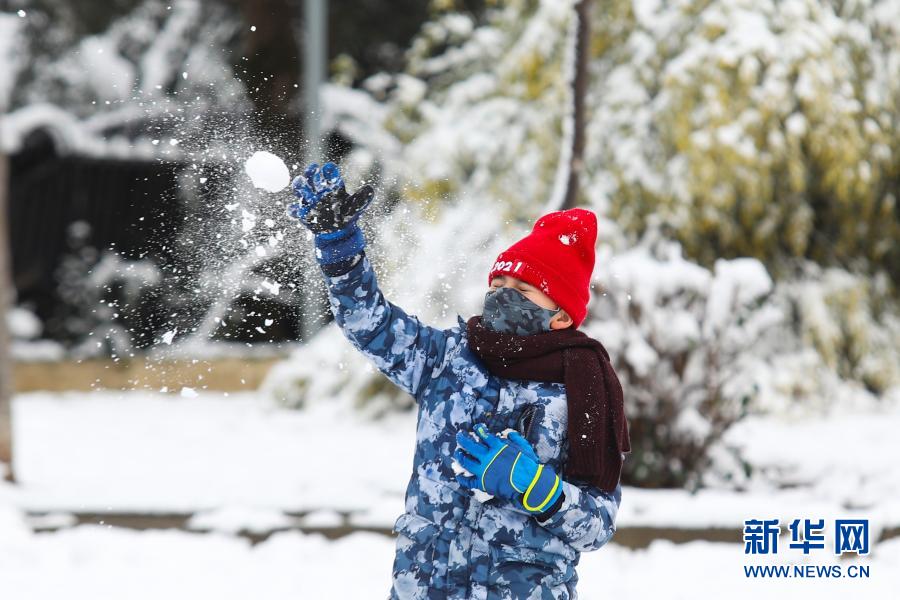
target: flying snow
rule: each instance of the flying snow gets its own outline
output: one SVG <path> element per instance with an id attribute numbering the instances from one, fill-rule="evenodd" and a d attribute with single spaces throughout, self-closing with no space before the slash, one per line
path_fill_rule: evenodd
<path id="1" fill-rule="evenodd" d="M 258 151 L 245 161 L 245 170 L 255 187 L 274 193 L 284 189 L 290 182 L 290 173 L 286 165 L 278 156 L 266 151 Z"/>

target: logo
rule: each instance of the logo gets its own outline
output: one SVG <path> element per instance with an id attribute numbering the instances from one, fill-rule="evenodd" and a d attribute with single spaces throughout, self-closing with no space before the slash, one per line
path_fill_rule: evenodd
<path id="1" fill-rule="evenodd" d="M 832 550 L 834 555 L 854 554 L 860 557 L 868 555 L 870 551 L 869 526 L 868 519 L 835 519 L 829 535 L 826 534 L 826 524 L 825 519 L 795 518 L 785 527 L 790 536 L 786 551 L 782 554 L 809 555 L 817 551 L 827 552 L 826 545 Z M 784 564 L 780 565 L 744 565 L 745 577 L 810 578 L 868 578 L 870 566 L 863 564 L 851 564 L 844 570 L 841 565 Z M 743 539 L 745 555 L 776 555 L 779 551 L 779 539 L 783 531 L 779 519 L 749 519 L 744 521 Z"/>

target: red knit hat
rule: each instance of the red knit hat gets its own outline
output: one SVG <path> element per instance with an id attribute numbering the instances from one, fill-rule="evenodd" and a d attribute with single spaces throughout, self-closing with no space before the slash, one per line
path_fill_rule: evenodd
<path id="1" fill-rule="evenodd" d="M 549 213 L 537 220 L 531 233 L 500 254 L 491 269 L 488 279 L 488 285 L 495 276 L 509 275 L 539 288 L 573 318 L 575 327 L 579 327 L 586 317 L 590 281 L 595 261 L 595 246 L 597 235 L 597 219 L 594 213 L 585 209 L 577 208 Z"/>

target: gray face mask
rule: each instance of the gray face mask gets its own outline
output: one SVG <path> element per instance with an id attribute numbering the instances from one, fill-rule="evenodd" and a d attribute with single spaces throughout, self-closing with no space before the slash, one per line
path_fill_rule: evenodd
<path id="1" fill-rule="evenodd" d="M 485 297 L 482 321 L 487 328 L 497 332 L 518 335 L 530 335 L 543 332 L 550 331 L 550 321 L 561 309 L 554 310 L 542 308 L 526 298 L 523 294 L 515 289 L 507 287 L 503 287 L 488 292 Z"/>

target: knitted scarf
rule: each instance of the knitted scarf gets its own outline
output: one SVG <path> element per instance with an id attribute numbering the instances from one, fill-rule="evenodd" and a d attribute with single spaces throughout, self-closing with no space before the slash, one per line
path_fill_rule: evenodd
<path id="1" fill-rule="evenodd" d="M 564 473 L 566 477 L 590 483 L 610 494 L 619 482 L 623 463 L 622 454 L 631 450 L 621 385 L 611 365 L 607 351 L 600 342 L 575 329 L 570 328 L 524 336 L 496 332 L 484 326 L 479 315 L 467 321 L 468 342 L 470 349 L 481 359 L 492 374 L 502 378 L 565 383 L 567 399 L 569 451 Z"/>

